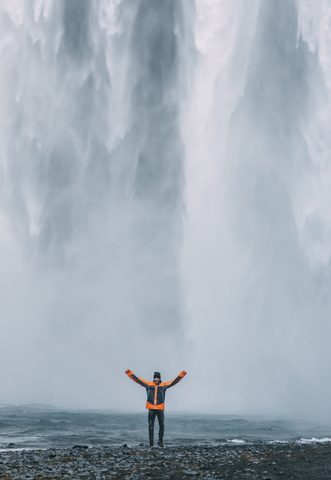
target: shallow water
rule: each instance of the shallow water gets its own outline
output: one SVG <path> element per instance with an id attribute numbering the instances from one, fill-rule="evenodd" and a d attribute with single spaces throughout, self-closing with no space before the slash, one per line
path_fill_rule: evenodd
<path id="1" fill-rule="evenodd" d="M 0 405 L 0 449 L 17 448 L 35 448 L 68 447 L 78 444 L 83 445 L 120 445 L 125 444 L 132 445 L 147 441 L 147 413 L 120 413 L 109 411 L 72 410 L 58 409 L 47 406 L 16 406 Z M 166 424 L 165 443 L 169 445 L 212 444 L 235 442 L 259 442 L 296 441 L 300 442 L 331 441 L 331 426 L 311 421 L 296 419 L 279 419 L 263 417 L 186 414 L 166 413 Z"/>

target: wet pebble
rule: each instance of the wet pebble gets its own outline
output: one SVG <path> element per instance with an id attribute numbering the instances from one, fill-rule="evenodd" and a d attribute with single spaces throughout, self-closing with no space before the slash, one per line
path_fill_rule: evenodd
<path id="1" fill-rule="evenodd" d="M 210 479 L 278 479 L 331 479 L 331 443 L 303 445 L 294 443 L 290 444 L 225 445 L 207 446 L 167 446 L 163 449 L 157 448 L 151 449 L 144 445 L 115 447 L 88 447 L 84 445 L 76 445 L 70 449 L 28 450 L 19 451 L 11 450 L 0 453 L 0 478 L 9 479 L 17 479 L 52 480 L 68 478 L 72 480 L 85 479 L 116 479 L 137 480 L 142 478 L 176 480 L 193 478 Z"/>

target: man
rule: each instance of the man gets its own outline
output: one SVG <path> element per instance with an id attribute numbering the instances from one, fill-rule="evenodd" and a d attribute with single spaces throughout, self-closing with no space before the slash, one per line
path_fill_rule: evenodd
<path id="1" fill-rule="evenodd" d="M 159 428 L 159 438 L 158 445 L 163 448 L 164 424 L 165 394 L 167 389 L 177 384 L 187 373 L 186 371 L 182 371 L 172 382 L 161 382 L 161 375 L 158 371 L 154 373 L 153 382 L 148 382 L 136 377 L 132 371 L 128 369 L 125 373 L 134 381 L 140 385 L 146 388 L 147 398 L 146 409 L 148 409 L 149 436 L 150 446 L 154 446 L 154 428 L 155 416 L 158 416 Z"/>

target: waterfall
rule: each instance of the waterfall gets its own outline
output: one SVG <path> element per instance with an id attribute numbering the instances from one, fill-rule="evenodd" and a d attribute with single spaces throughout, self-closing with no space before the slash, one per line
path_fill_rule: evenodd
<path id="1" fill-rule="evenodd" d="M 287 2 L 283 5 L 271 0 L 264 2 L 212 2 L 215 11 L 207 8 L 207 2 L 197 2 L 196 44 L 201 53 L 187 110 L 195 135 L 191 135 L 187 164 L 188 170 L 187 204 L 189 209 L 186 230 L 185 264 L 190 340 L 201 356 L 195 364 L 201 382 L 208 382 L 212 408 L 233 411 L 298 413 L 305 411 L 326 414 L 330 391 L 325 382 L 326 372 L 330 359 L 328 344 L 330 301 L 328 297 L 330 260 L 329 199 L 329 88 L 328 73 L 330 53 L 328 47 L 330 2 Z M 212 21 L 220 17 L 224 16 L 215 27 Z M 204 13 L 199 20 L 199 7 Z M 204 369 L 199 367 L 201 357 Z M 215 371 L 219 380 L 215 384 Z"/>
<path id="2" fill-rule="evenodd" d="M 179 101 L 176 87 L 180 71 L 178 45 L 182 22 L 180 6 L 174 0 L 158 5 L 155 1 L 56 1 L 6 2 L 1 11 L 2 48 L 1 121 L 2 186 L 1 207 L 4 229 L 4 258 L 9 254 L 15 257 L 16 267 L 8 266 L 12 284 L 4 278 L 9 294 L 18 298 L 9 300 L 7 319 L 10 343 L 4 336 L 4 357 L 14 354 L 13 370 L 20 369 L 25 357 L 29 366 L 28 379 L 38 385 L 44 381 L 51 392 L 40 395 L 61 402 L 63 391 L 69 389 L 72 375 L 77 376 L 78 396 L 89 396 L 97 403 L 106 403 L 99 390 L 90 392 L 99 372 L 119 382 L 131 358 L 132 366 L 151 375 L 149 365 L 158 350 L 168 353 L 166 358 L 155 359 L 155 369 L 175 364 L 176 351 L 183 338 L 182 313 L 184 308 L 179 261 L 183 232 L 183 147 L 179 125 Z M 36 395 L 29 388 L 27 399 Z M 148 346 L 154 341 L 159 347 Z"/>
<path id="3" fill-rule="evenodd" d="M 331 392 L 325 380 L 330 359 L 328 344 L 330 302 L 328 293 L 331 254 L 329 146 L 331 93 L 330 50 L 330 0 L 289 0 L 280 4 L 277 0 L 166 0 L 3 0 L 0 9 L 0 168 L 1 350 L 3 402 L 47 402 L 85 406 L 133 408 L 123 371 L 128 367 L 147 379 L 155 369 L 170 377 L 183 367 L 188 371 L 185 409 L 226 412 L 326 412 Z M 200 385 L 201 394 L 190 393 L 195 384 Z M 179 397 L 174 394 L 174 408 Z"/>

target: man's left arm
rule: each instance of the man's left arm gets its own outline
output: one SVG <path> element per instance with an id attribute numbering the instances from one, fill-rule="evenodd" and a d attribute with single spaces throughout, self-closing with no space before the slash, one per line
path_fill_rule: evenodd
<path id="1" fill-rule="evenodd" d="M 164 384 L 162 384 L 168 388 L 169 388 L 179 383 L 184 377 L 187 373 L 186 371 L 182 371 L 175 379 L 169 382 L 164 382 Z"/>

